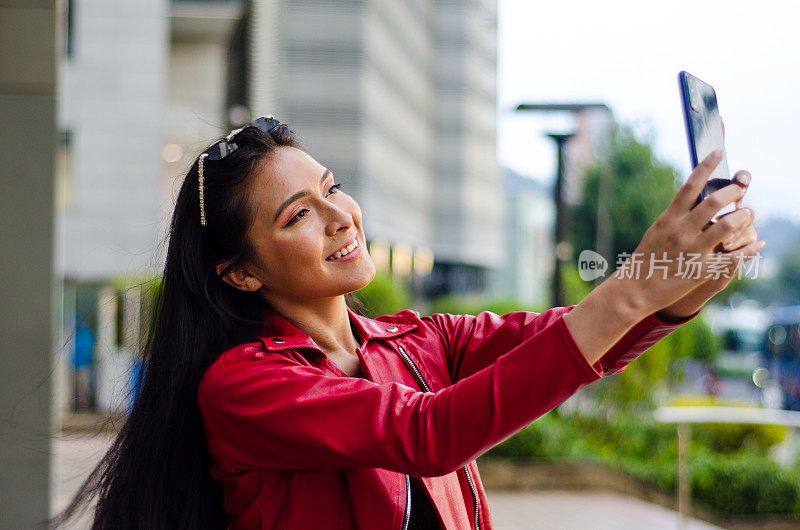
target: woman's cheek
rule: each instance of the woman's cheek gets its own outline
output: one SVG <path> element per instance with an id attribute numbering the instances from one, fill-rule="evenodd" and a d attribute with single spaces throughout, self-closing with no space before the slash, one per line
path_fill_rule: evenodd
<path id="1" fill-rule="evenodd" d="M 276 244 L 274 250 L 275 257 L 278 258 L 278 261 L 284 262 L 288 259 L 296 257 L 302 253 L 301 249 L 306 246 L 306 237 L 296 233 L 292 237 L 283 239 Z"/>

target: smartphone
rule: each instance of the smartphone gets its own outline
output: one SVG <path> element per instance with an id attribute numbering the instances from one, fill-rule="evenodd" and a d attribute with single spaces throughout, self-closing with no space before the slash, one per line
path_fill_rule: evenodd
<path id="1" fill-rule="evenodd" d="M 719 164 L 709 178 L 705 187 L 697 198 L 695 205 L 699 203 L 712 193 L 732 183 L 730 176 L 724 148 L 724 140 L 722 124 L 718 108 L 716 94 L 712 86 L 685 71 L 681 71 L 678 76 L 684 118 L 692 168 L 694 168 L 714 150 L 723 149 L 723 156 Z M 715 222 L 720 217 L 735 210 L 735 203 L 730 203 L 718 211 L 711 220 Z"/>

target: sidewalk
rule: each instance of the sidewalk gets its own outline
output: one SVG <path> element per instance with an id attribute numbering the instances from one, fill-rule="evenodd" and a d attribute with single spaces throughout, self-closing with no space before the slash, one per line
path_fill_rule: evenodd
<path id="1" fill-rule="evenodd" d="M 674 530 L 679 528 L 679 516 L 677 512 L 638 499 L 604 491 L 589 492 L 545 491 L 492 491 L 487 494 L 495 530 L 521 530 L 549 528 L 564 530 L 629 530 Z M 688 519 L 683 529 L 688 530 L 709 530 L 721 528 L 696 519 Z"/>
<path id="2" fill-rule="evenodd" d="M 675 511 L 637 499 L 605 491 L 585 492 L 538 491 L 493 491 L 487 492 L 491 513 L 496 530 L 520 530 L 550 528 L 565 530 L 577 529 L 610 530 L 642 529 L 653 530 L 673 530 L 678 528 L 678 515 Z M 53 505 L 56 510 L 63 508 L 88 474 L 103 455 L 113 439 L 109 434 L 90 436 L 83 434 L 64 434 L 54 442 L 53 493 Z M 720 528 L 695 519 L 685 526 L 685 530 L 708 530 Z M 87 513 L 68 528 L 77 530 L 91 527 L 91 515 Z"/>
<path id="3" fill-rule="evenodd" d="M 89 435 L 80 433 L 65 433 L 53 441 L 53 457 L 51 483 L 52 499 L 51 506 L 54 511 L 51 516 L 63 509 L 95 466 L 100 460 L 112 443 L 114 434 Z M 91 509 L 81 517 L 75 518 L 64 528 L 71 530 L 89 529 L 91 525 Z"/>

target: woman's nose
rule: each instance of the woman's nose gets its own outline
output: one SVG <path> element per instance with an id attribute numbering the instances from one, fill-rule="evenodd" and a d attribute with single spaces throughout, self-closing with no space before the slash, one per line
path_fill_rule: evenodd
<path id="1" fill-rule="evenodd" d="M 329 210 L 329 219 L 326 228 L 327 235 L 335 235 L 339 230 L 343 229 L 348 230 L 353 224 L 353 216 L 349 211 L 334 204 L 331 204 Z"/>

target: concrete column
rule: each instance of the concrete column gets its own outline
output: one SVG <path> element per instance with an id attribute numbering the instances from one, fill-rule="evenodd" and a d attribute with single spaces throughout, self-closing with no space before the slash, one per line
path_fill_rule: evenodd
<path id="1" fill-rule="evenodd" d="M 250 111 L 252 118 L 267 114 L 273 114 L 276 118 L 281 119 L 281 110 L 278 106 L 277 85 L 280 76 L 279 47 L 282 40 L 280 24 L 282 2 L 278 0 L 252 0 L 251 6 L 250 31 L 252 41 L 250 48 L 249 66 L 250 72 Z"/>
<path id="2" fill-rule="evenodd" d="M 57 317 L 54 300 L 60 289 L 54 274 L 54 164 L 56 144 L 56 69 L 58 33 L 56 0 L 0 0 L 0 153 L 0 271 L 0 398 L 0 528 L 32 528 L 49 516 L 51 491 L 50 480 L 51 441 L 56 427 L 53 415 L 53 347 Z"/>
<path id="3" fill-rule="evenodd" d="M 60 321 L 56 333 L 55 360 L 54 404 L 54 418 L 57 426 L 63 424 L 64 415 L 73 408 L 75 397 L 75 372 L 73 366 L 73 359 L 75 347 L 75 337 L 76 321 L 75 317 L 76 297 L 76 291 L 74 283 L 64 282 L 60 306 L 64 308 L 60 313 Z"/>

